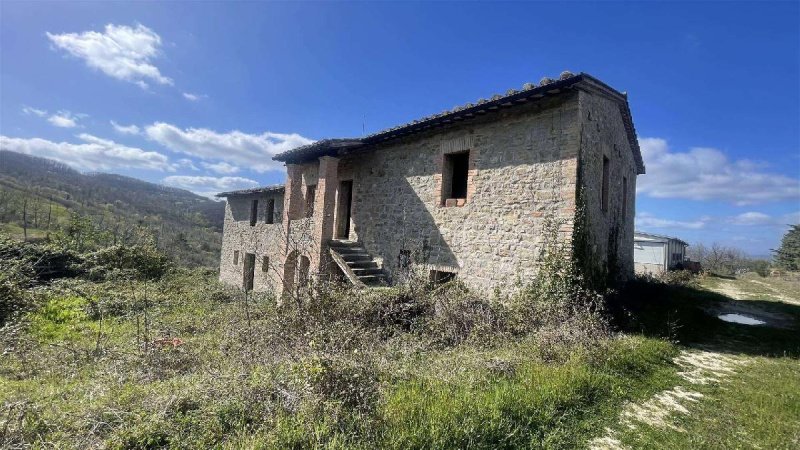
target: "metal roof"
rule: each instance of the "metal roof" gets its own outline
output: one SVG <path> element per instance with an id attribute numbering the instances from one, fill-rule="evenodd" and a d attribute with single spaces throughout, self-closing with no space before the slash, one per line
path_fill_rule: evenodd
<path id="1" fill-rule="evenodd" d="M 301 163 L 323 156 L 334 156 L 358 149 L 369 150 L 373 145 L 434 128 L 472 119 L 476 117 L 551 96 L 558 95 L 579 88 L 603 95 L 618 103 L 639 174 L 643 174 L 645 170 L 626 95 L 612 88 L 589 74 L 581 73 L 576 75 L 566 71 L 561 74 L 559 81 L 545 77 L 540 82 L 539 86 L 529 83 L 523 85 L 521 90 L 509 89 L 504 95 L 496 94 L 489 99 L 480 99 L 474 103 L 470 103 L 359 138 L 327 139 L 286 151 L 274 156 L 274 160 L 290 163 Z"/>
<path id="2" fill-rule="evenodd" d="M 221 198 L 226 197 L 248 195 L 264 193 L 279 192 L 284 190 L 284 184 L 280 184 L 278 185 L 272 185 L 253 188 L 233 191 L 222 192 L 215 195 L 216 197 Z"/>
<path id="3" fill-rule="evenodd" d="M 671 236 L 654 234 L 645 232 L 635 231 L 634 234 L 634 240 L 640 236 L 650 238 L 654 238 L 654 240 L 661 242 L 665 242 L 669 240 L 674 240 L 679 242 L 686 246 L 690 245 L 688 243 L 679 238 Z"/>

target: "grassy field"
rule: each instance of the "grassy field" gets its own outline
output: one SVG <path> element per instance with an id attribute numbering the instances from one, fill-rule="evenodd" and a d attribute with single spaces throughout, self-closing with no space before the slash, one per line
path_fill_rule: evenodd
<path id="1" fill-rule="evenodd" d="M 683 402 L 688 411 L 671 414 L 667 426 L 654 426 L 638 423 L 635 429 L 620 429 L 617 436 L 622 445 L 631 448 L 714 449 L 740 448 L 787 449 L 800 447 L 800 333 L 800 287 L 797 282 L 776 278 L 763 278 L 751 273 L 739 278 L 701 277 L 695 287 L 672 287 L 651 296 L 661 304 L 653 314 L 674 317 L 673 338 L 692 348 L 699 348 L 736 362 L 732 370 L 717 379 L 701 385 L 689 383 L 684 380 L 678 385 L 703 395 L 695 401 Z M 766 322 L 756 326 L 722 322 L 717 316 L 730 313 L 739 314 Z M 641 324 L 646 334 L 666 332 L 654 321 Z"/>
<path id="2" fill-rule="evenodd" d="M 178 269 L 161 279 L 145 282 L 62 280 L 40 290 L 38 307 L 1 330 L 3 357 L 0 362 L 0 448 L 507 448 L 796 448 L 800 426 L 800 332 L 800 308 L 776 296 L 796 296 L 798 291 L 769 279 L 701 280 L 701 286 L 671 286 L 654 283 L 634 283 L 608 310 L 623 332 L 608 333 L 593 315 L 576 312 L 520 330 L 511 314 L 491 307 L 454 286 L 442 290 L 416 287 L 357 293 L 332 289 L 304 304 L 276 306 L 274 297 L 247 297 L 218 285 L 212 271 Z M 627 427 L 625 412 L 679 386 L 703 396 L 685 404 L 688 413 L 665 414 L 663 425 Z M 727 377 L 698 386 L 687 383 L 676 360 L 700 347 L 706 352 L 727 355 L 741 362 Z M 747 293 L 764 282 L 782 291 L 765 301 L 755 290 L 749 300 L 736 301 L 711 289 L 721 290 L 722 280 Z M 715 317 L 726 310 L 745 310 L 780 325 L 751 327 L 723 322 Z M 592 442 L 613 429 L 617 445 L 598 447 Z"/>
<path id="3" fill-rule="evenodd" d="M 4 356 L 0 362 L 1 441 L 3 447 L 116 448 L 564 448 L 581 446 L 612 422 L 624 403 L 641 400 L 674 384 L 677 378 L 671 360 L 677 353 L 675 345 L 657 338 L 607 334 L 592 316 L 568 316 L 563 323 L 544 323 L 526 333 L 499 328 L 500 317 L 481 323 L 483 317 L 495 314 L 455 285 L 437 290 L 386 289 L 362 294 L 335 290 L 300 309 L 288 302 L 278 309 L 273 298 L 247 297 L 218 285 L 212 272 L 177 270 L 159 281 L 146 282 L 63 280 L 43 291 L 41 305 L 2 331 Z"/>

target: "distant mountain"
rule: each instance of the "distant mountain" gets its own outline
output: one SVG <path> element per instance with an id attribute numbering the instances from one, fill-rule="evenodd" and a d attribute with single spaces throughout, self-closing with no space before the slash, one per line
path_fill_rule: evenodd
<path id="1" fill-rule="evenodd" d="M 78 213 L 92 218 L 93 222 L 117 239 L 122 239 L 138 226 L 148 227 L 156 236 L 160 247 L 187 265 L 202 265 L 216 267 L 218 260 L 225 203 L 213 201 L 190 192 L 119 175 L 100 173 L 82 173 L 54 160 L 31 156 L 0 149 L 0 228 L 13 236 L 23 237 L 23 208 L 26 212 L 29 238 L 40 238 L 67 221 L 70 213 Z"/>

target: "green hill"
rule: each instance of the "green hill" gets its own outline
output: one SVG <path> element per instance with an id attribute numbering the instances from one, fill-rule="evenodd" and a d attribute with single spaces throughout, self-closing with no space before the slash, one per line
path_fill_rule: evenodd
<path id="1" fill-rule="evenodd" d="M 0 229 L 15 238 L 33 240 L 46 238 L 48 234 L 67 224 L 72 213 L 88 216 L 98 228 L 104 230 L 113 242 L 127 242 L 141 227 L 152 231 L 159 246 L 184 265 L 215 267 L 218 263 L 224 209 L 224 205 L 184 190 L 164 186 L 120 175 L 100 173 L 81 173 L 57 161 L 0 150 Z"/>

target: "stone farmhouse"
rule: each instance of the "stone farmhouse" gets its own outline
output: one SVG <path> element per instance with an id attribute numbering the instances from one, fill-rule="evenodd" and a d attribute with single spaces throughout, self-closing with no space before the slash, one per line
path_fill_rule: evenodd
<path id="1" fill-rule="evenodd" d="M 249 290 L 287 292 L 311 277 L 338 277 L 360 286 L 389 284 L 402 279 L 410 266 L 427 272 L 433 282 L 457 278 L 478 291 L 506 289 L 535 275 L 546 232 L 574 249 L 577 244 L 595 269 L 624 278 L 632 275 L 636 176 L 645 171 L 626 95 L 587 74 L 562 73 L 559 79 L 544 78 L 538 85 L 532 84 L 360 138 L 326 139 L 276 155 L 273 159 L 286 163 L 286 184 L 217 194 L 227 199 L 220 272 L 221 281 Z"/>

